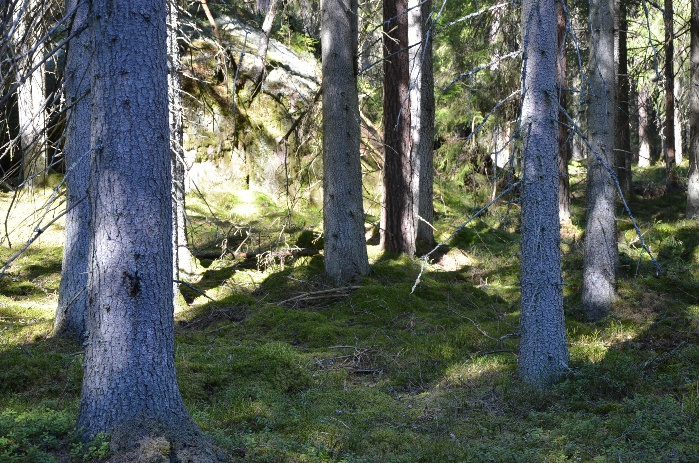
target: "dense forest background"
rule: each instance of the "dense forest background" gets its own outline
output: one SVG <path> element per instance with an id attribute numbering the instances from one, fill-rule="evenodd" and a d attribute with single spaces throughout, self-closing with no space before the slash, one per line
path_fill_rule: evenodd
<path id="1" fill-rule="evenodd" d="M 687 1 L 443 1 L 268 0 L 264 1 L 126 2 L 113 10 L 108 1 L 17 1 L 1 4 L 0 141 L 0 461 L 5 462 L 565 462 L 686 462 L 699 460 L 699 170 L 699 96 L 699 3 Z M 143 60 L 128 72 L 109 77 L 122 56 Z M 100 186 L 116 179 L 133 181 L 124 197 Z M 136 238 L 110 248 L 113 231 Z M 347 189 L 356 202 L 333 203 Z M 150 255 L 156 247 L 169 255 L 165 261 Z M 150 26 L 166 15 L 160 32 Z M 154 100 L 141 111 L 140 98 Z"/>

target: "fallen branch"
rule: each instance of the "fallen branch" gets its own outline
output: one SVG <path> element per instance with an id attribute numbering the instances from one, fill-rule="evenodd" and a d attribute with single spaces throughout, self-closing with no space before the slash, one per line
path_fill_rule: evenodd
<path id="1" fill-rule="evenodd" d="M 361 288 L 360 286 L 348 286 L 346 287 L 333 288 L 331 289 L 304 293 L 282 301 L 275 303 L 280 305 L 285 304 L 292 303 L 295 305 L 300 302 L 333 299 L 343 297 L 347 297 L 351 291 Z"/>
<path id="2" fill-rule="evenodd" d="M 218 259 L 228 255 L 234 259 L 254 259 L 264 254 L 268 254 L 274 257 L 284 258 L 293 257 L 293 258 L 311 256 L 319 254 L 319 250 L 310 248 L 302 248 L 298 249 L 277 251 L 251 252 L 236 252 L 226 251 L 222 253 L 217 252 L 205 253 L 195 253 L 194 256 L 199 259 Z"/>

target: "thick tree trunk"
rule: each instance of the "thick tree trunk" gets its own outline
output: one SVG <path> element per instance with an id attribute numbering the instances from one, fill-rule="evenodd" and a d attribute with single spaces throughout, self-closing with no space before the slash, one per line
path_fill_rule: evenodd
<path id="1" fill-rule="evenodd" d="M 561 2 L 556 2 L 557 14 L 557 78 L 558 90 L 559 118 L 563 123 L 558 124 L 558 157 L 557 161 L 558 169 L 558 195 L 559 219 L 562 224 L 569 224 L 571 220 L 570 209 L 570 186 L 568 168 L 571 155 L 569 147 L 569 132 L 565 124 L 567 123 L 564 113 L 567 103 L 567 93 L 564 89 L 565 85 L 567 61 L 566 59 L 565 42 L 567 27 L 567 23 L 564 6 Z"/>
<path id="2" fill-rule="evenodd" d="M 650 102 L 650 96 L 648 86 L 644 83 L 639 83 L 638 94 L 638 131 L 639 141 L 638 164 L 639 167 L 649 167 L 651 164 L 651 154 L 649 132 L 649 122 L 648 105 Z"/>
<path id="3" fill-rule="evenodd" d="M 411 162 L 411 116 L 409 95 L 410 81 L 409 56 L 407 51 L 408 37 L 408 17 L 405 13 L 408 7 L 408 0 L 386 0 L 383 5 L 384 29 L 384 95 L 383 99 L 384 149 L 383 202 L 381 224 L 381 247 L 388 252 L 403 253 L 413 256 L 416 251 L 413 197 L 413 176 Z"/>
<path id="4" fill-rule="evenodd" d="M 699 0 L 692 0 L 691 7 L 690 30 L 690 52 L 691 74 L 691 84 L 689 87 L 689 112 L 690 132 L 689 157 L 690 166 L 689 174 L 687 204 L 686 209 L 686 214 L 688 218 L 694 218 L 699 217 Z"/>
<path id="5" fill-rule="evenodd" d="M 138 446 L 146 439 L 161 440 L 168 444 L 170 461 L 216 462 L 215 456 L 184 407 L 177 385 L 174 362 L 171 165 L 168 112 L 166 0 L 142 0 L 113 7 L 111 0 L 93 0 L 90 27 L 94 47 L 91 85 L 92 123 L 91 133 L 92 153 L 89 192 L 91 220 L 87 326 L 89 341 L 85 351 L 84 377 L 77 425 L 86 437 L 99 433 L 110 433 L 112 448 L 121 455 L 117 460 L 138 462 L 153 461 L 153 455 L 139 453 Z"/>
<path id="6" fill-rule="evenodd" d="M 411 154 L 413 174 L 412 186 L 416 251 L 421 253 L 428 252 L 435 244 L 432 225 L 434 216 L 433 201 L 433 146 L 435 113 L 433 63 L 433 49 L 430 12 L 432 8 L 432 0 L 409 0 L 408 27 L 410 82 L 409 98 L 411 129 Z"/>
<path id="7" fill-rule="evenodd" d="M 47 117 L 45 104 L 46 72 L 44 61 L 46 47 L 37 43 L 43 38 L 44 24 L 44 17 L 48 8 L 44 3 L 38 0 L 31 0 L 25 5 L 16 5 L 15 16 L 21 15 L 17 21 L 17 27 L 13 36 L 17 54 L 21 56 L 17 68 L 17 80 L 20 84 L 17 90 L 21 146 L 22 152 L 22 179 L 25 185 L 31 188 L 35 186 L 44 184 L 46 176 L 47 159 L 46 128 Z"/>
<path id="8" fill-rule="evenodd" d="M 91 51 L 90 32 L 85 30 L 70 41 L 66 56 L 65 81 L 64 90 L 67 109 L 64 149 L 66 190 L 66 219 L 63 261 L 58 303 L 54 325 L 54 335 L 71 337 L 77 340 L 84 340 L 86 333 L 85 321 L 87 310 L 87 295 L 89 232 L 90 209 L 87 194 L 90 166 L 90 61 Z M 78 8 L 72 21 L 71 30 L 74 33 L 87 25 L 89 9 L 87 3 Z M 65 6 L 66 11 L 71 11 L 78 5 L 78 0 L 67 0 Z"/>
<path id="9" fill-rule="evenodd" d="M 521 316 L 520 321 L 521 337 L 518 369 L 523 381 L 536 387 L 546 387 L 560 377 L 567 369 L 568 357 L 563 306 L 558 205 L 558 130 L 557 126 L 558 104 L 551 96 L 557 93 L 557 17 L 555 0 L 526 0 L 522 7 L 522 21 L 524 49 L 522 118 L 521 129 L 523 140 L 523 178 L 521 228 Z"/>
<path id="10" fill-rule="evenodd" d="M 614 19 L 614 3 L 607 0 L 590 0 L 591 15 L 590 86 L 590 99 L 588 117 L 588 122 L 592 152 L 588 156 L 587 221 L 585 234 L 582 297 L 583 311 L 588 319 L 597 320 L 605 316 L 609 311 L 615 300 L 615 276 L 618 258 L 618 248 L 615 215 L 616 189 L 612 178 L 607 170 L 614 167 L 615 98 Z"/>
<path id="11" fill-rule="evenodd" d="M 360 135 L 357 79 L 357 20 L 358 0 L 351 0 L 346 4 L 341 0 L 323 0 L 321 7 L 321 23 L 323 90 L 324 215 L 325 263 L 326 273 L 339 285 L 368 274 L 369 268 L 364 229 L 364 219 L 360 151 Z"/>
<path id="12" fill-rule="evenodd" d="M 664 0 L 665 52 L 664 78 L 665 82 L 665 122 L 664 131 L 665 143 L 664 154 L 666 166 L 666 183 L 668 188 L 674 188 L 677 183 L 674 169 L 675 161 L 675 111 L 674 88 L 674 19 L 673 4 L 672 0 Z"/>
<path id="13" fill-rule="evenodd" d="M 632 187 L 632 183 L 630 133 L 629 98 L 630 94 L 630 87 L 628 73 L 628 57 L 627 40 L 628 24 L 626 0 L 619 0 L 619 14 L 618 47 L 617 98 L 617 123 L 615 152 L 617 177 L 624 195 L 628 195 Z"/>

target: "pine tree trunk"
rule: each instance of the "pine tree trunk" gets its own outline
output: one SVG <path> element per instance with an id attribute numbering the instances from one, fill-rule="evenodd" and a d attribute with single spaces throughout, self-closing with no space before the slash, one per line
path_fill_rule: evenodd
<path id="1" fill-rule="evenodd" d="M 416 252 L 423 253 L 429 252 L 435 243 L 432 225 L 434 216 L 433 201 L 433 147 L 435 110 L 434 93 L 434 79 L 432 61 L 433 49 L 430 12 L 432 8 L 432 0 L 409 0 L 408 31 L 410 78 L 409 98 L 411 129 L 411 154 L 413 174 L 412 186 L 415 239 Z"/>
<path id="2" fill-rule="evenodd" d="M 619 9 L 618 53 L 617 94 L 617 106 L 616 155 L 616 167 L 617 175 L 623 194 L 627 195 L 631 192 L 632 184 L 630 134 L 629 100 L 630 94 L 630 88 L 628 72 L 628 57 L 627 40 L 628 24 L 626 0 L 619 0 Z"/>
<path id="3" fill-rule="evenodd" d="M 691 84 L 689 94 L 689 118 L 690 128 L 689 159 L 690 163 L 686 212 L 687 218 L 694 218 L 699 217 L 699 87 L 695 84 L 699 83 L 699 0 L 692 0 L 691 5 L 690 32 L 690 46 Z"/>
<path id="4" fill-rule="evenodd" d="M 590 0 L 591 32 L 590 69 L 588 74 L 590 81 L 590 99 L 588 117 L 588 123 L 592 152 L 588 156 L 587 220 L 585 235 L 582 295 L 583 310 L 588 320 L 597 320 L 607 315 L 615 300 L 615 278 L 618 256 L 618 248 L 615 215 L 616 189 L 612 178 L 607 169 L 613 169 L 615 163 L 614 152 L 615 114 L 616 110 L 615 99 L 614 18 L 613 3 L 606 0 Z"/>
<path id="5" fill-rule="evenodd" d="M 409 95 L 410 79 L 409 57 L 407 49 L 408 39 L 408 19 L 405 13 L 408 7 L 408 0 L 385 0 L 383 6 L 384 28 L 384 95 L 383 100 L 384 150 L 383 201 L 381 224 L 381 247 L 388 252 L 403 253 L 413 256 L 416 251 L 413 194 L 413 176 L 411 162 L 411 116 Z"/>
<path id="6" fill-rule="evenodd" d="M 639 141 L 638 164 L 639 167 L 649 167 L 651 164 L 651 156 L 649 132 L 649 122 L 648 105 L 650 101 L 649 89 L 645 83 L 639 83 L 638 94 L 638 131 Z"/>
<path id="7" fill-rule="evenodd" d="M 349 0 L 347 10 L 342 0 L 323 0 L 321 8 L 321 24 L 323 91 L 324 212 L 325 264 L 326 273 L 338 284 L 343 284 L 369 273 L 369 268 L 364 229 L 364 219 L 360 151 L 360 136 L 357 77 L 358 24 L 357 20 L 358 0 Z"/>
<path id="8" fill-rule="evenodd" d="M 66 54 L 65 81 L 64 91 L 67 109 L 64 147 L 66 191 L 66 217 L 64 251 L 58 303 L 54 325 L 54 335 L 71 337 L 77 340 L 84 340 L 86 334 L 85 319 L 87 311 L 87 292 L 90 206 L 87 199 L 90 165 L 90 68 L 91 45 L 89 30 L 84 30 L 70 41 Z M 86 3 L 78 8 L 72 21 L 71 30 L 73 34 L 87 25 L 89 8 Z M 67 0 L 65 6 L 67 12 L 72 11 L 78 4 L 78 0 Z"/>
<path id="9" fill-rule="evenodd" d="M 110 433 L 112 448 L 122 456 L 116 460 L 138 462 L 152 461 L 153 455 L 139 453 L 138 445 L 148 438 L 170 443 L 169 461 L 213 462 L 217 459 L 185 409 L 177 385 L 174 362 L 171 165 L 168 112 L 166 0 L 144 0 L 114 8 L 110 0 L 93 0 L 90 27 L 94 48 L 91 86 L 92 120 L 91 134 L 92 152 L 89 192 L 91 219 L 87 330 L 89 341 L 85 351 L 84 374 L 78 419 L 78 426 L 86 437 L 99 433 Z"/>
<path id="10" fill-rule="evenodd" d="M 565 42 L 567 26 L 567 22 L 564 8 L 562 3 L 556 1 L 557 15 L 557 51 L 558 55 L 557 62 L 558 103 L 560 107 L 559 118 L 563 123 L 558 124 L 558 157 L 557 161 L 558 169 L 558 195 L 559 219 L 562 224 L 569 224 L 571 220 L 570 209 L 570 186 L 568 168 L 571 155 L 569 147 L 569 132 L 565 125 L 567 122 L 564 113 L 567 103 L 567 93 L 564 89 L 565 85 L 567 61 L 566 59 Z"/>
<path id="11" fill-rule="evenodd" d="M 551 96 L 557 93 L 557 16 L 555 0 L 525 0 L 522 9 L 522 20 L 524 49 L 522 118 L 521 127 L 523 142 L 523 176 L 521 230 L 521 316 L 520 321 L 521 337 L 518 370 L 524 382 L 539 388 L 546 387 L 559 378 L 567 370 L 568 357 L 563 306 L 559 221 L 558 212 L 558 103 Z"/>
<path id="12" fill-rule="evenodd" d="M 675 112 L 674 89 L 674 32 L 673 34 L 674 20 L 673 4 L 672 0 L 664 0 L 665 52 L 665 64 L 664 69 L 665 91 L 665 122 L 664 131 L 665 143 L 664 153 L 666 168 L 666 182 L 668 189 L 675 187 L 677 182 L 674 169 L 675 161 Z"/>

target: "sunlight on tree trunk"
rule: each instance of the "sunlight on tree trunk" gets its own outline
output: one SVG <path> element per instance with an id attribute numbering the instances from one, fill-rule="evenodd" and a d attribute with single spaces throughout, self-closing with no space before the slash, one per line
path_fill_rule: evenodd
<path id="1" fill-rule="evenodd" d="M 433 45 L 432 31 L 430 29 L 432 19 L 430 15 L 432 4 L 431 0 L 409 0 L 408 32 L 410 78 L 409 100 L 411 129 L 411 154 L 413 174 L 412 185 L 414 223 L 416 252 L 421 253 L 429 252 L 435 243 L 432 225 L 434 213 L 433 202 L 433 147 L 435 110 L 433 69 L 432 65 Z"/>
<path id="2" fill-rule="evenodd" d="M 587 221 L 585 234 L 582 297 L 583 310 L 588 320 L 598 320 L 607 315 L 615 300 L 615 278 L 618 255 L 617 235 L 615 217 L 616 189 L 609 170 L 614 169 L 615 99 L 614 18 L 613 2 L 606 0 L 591 0 L 590 4 L 591 32 L 590 66 L 589 72 L 590 90 L 588 117 L 589 137 L 592 149 L 588 156 Z"/>
<path id="3" fill-rule="evenodd" d="M 215 453 L 185 409 L 176 380 L 174 360 L 174 332 L 172 282 L 172 204 L 168 109 L 166 0 L 142 0 L 137 4 L 113 8 L 110 0 L 95 0 L 92 5 L 91 31 L 94 48 L 91 85 L 92 119 L 91 136 L 92 152 L 89 193 L 92 214 L 91 221 L 87 327 L 89 342 L 85 350 L 84 375 L 77 426 L 86 438 L 101 433 L 110 433 L 112 448 L 126 460 L 137 462 L 153 461 L 153 455 L 143 454 L 139 448 L 144 442 L 161 441 L 169 445 L 170 461 L 216 462 Z"/>
<path id="4" fill-rule="evenodd" d="M 45 30 L 44 23 L 44 17 L 48 8 L 42 1 L 32 0 L 22 5 L 15 5 L 17 18 L 17 29 L 13 36 L 15 40 L 16 54 L 20 56 L 19 61 L 17 79 L 20 84 L 17 91 L 22 155 L 22 179 L 29 188 L 45 184 L 47 155 L 46 132 L 46 109 L 45 105 L 46 71 L 44 60 L 46 47 L 38 42 Z"/>
<path id="5" fill-rule="evenodd" d="M 368 274 L 369 268 L 364 229 L 364 219 L 360 149 L 360 135 L 357 78 L 357 41 L 358 23 L 357 14 L 358 0 L 349 0 L 349 9 L 344 8 L 342 0 L 323 0 L 321 8 L 322 18 L 321 22 L 323 91 L 323 137 L 324 175 L 323 179 L 324 205 L 325 271 L 339 285 Z"/>
<path id="6" fill-rule="evenodd" d="M 521 233 L 521 312 L 520 321 L 521 337 L 518 370 L 524 382 L 539 388 L 546 387 L 559 378 L 567 369 L 568 358 L 563 303 L 558 206 L 558 103 L 552 96 L 557 94 L 557 13 L 555 0 L 526 0 L 522 8 L 522 21 L 524 50 L 522 120 L 521 126 L 523 154 Z"/>
<path id="7" fill-rule="evenodd" d="M 690 34 L 691 40 L 690 49 L 691 79 L 692 85 L 690 86 L 689 99 L 690 140 L 689 159 L 690 163 L 687 200 L 686 213 L 688 218 L 694 218 L 699 217 L 699 86 L 697 85 L 699 82 L 699 0 L 692 0 L 691 7 Z"/>

